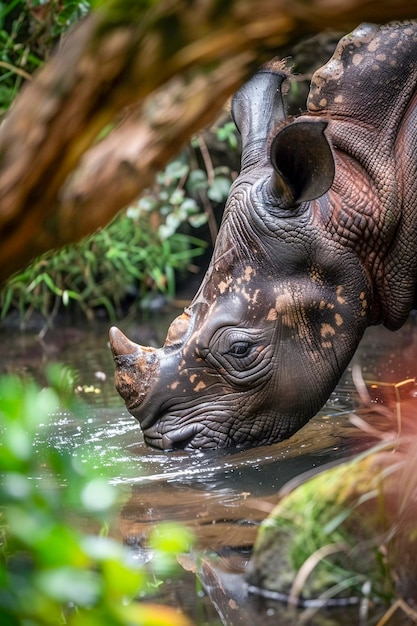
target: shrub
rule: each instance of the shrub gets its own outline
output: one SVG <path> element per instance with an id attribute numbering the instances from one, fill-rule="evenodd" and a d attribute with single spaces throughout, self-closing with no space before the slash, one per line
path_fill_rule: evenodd
<path id="1" fill-rule="evenodd" d="M 110 319 L 114 319 L 128 296 L 145 305 L 148 295 L 157 291 L 169 297 L 175 296 L 177 275 L 191 270 L 193 259 L 204 252 L 207 243 L 191 234 L 191 230 L 208 224 L 212 240 L 216 238 L 217 230 L 213 207 L 224 204 L 235 173 L 230 166 L 215 166 L 203 135 L 195 138 L 182 154 L 157 175 L 154 187 L 142 196 L 135 205 L 123 212 L 107 227 L 80 243 L 41 257 L 24 271 L 14 276 L 0 293 L 0 320 L 4 320 L 11 311 L 18 310 L 21 326 L 25 325 L 33 312 L 40 313 L 49 324 L 61 307 L 76 304 L 90 320 L 99 306 L 105 309 Z M 231 144 L 236 132 L 228 122 L 208 134 L 213 142 L 219 140 L 222 150 Z"/>
<path id="2" fill-rule="evenodd" d="M 90 319 L 98 307 L 105 309 L 110 318 L 114 318 L 126 296 L 133 296 L 143 302 L 147 295 L 155 291 L 171 296 L 175 293 L 176 274 L 190 270 L 193 259 L 204 251 L 205 243 L 191 234 L 190 228 L 198 228 L 208 223 L 211 239 L 215 239 L 217 228 L 212 205 L 223 204 L 234 176 L 232 166 L 214 166 L 212 152 L 220 150 L 224 161 L 226 150 L 236 150 L 238 141 L 234 124 L 229 121 L 210 132 L 196 136 L 183 153 L 158 174 L 155 186 L 140 199 L 136 205 L 123 212 L 107 227 L 78 245 L 69 246 L 58 252 L 46 255 L 34 262 L 29 268 L 13 277 L 0 294 L 0 321 L 12 311 L 18 311 L 21 325 L 25 325 L 33 312 L 38 312 L 44 317 L 48 325 L 60 308 L 76 304 Z M 50 54 L 51 50 L 66 30 L 87 13 L 93 3 L 88 0 L 52 0 L 46 3 L 41 0 L 13 0 L 7 3 L 0 1 L 0 115 L 7 110 L 23 84 Z M 205 137 L 210 137 L 211 145 L 206 144 Z"/>
<path id="3" fill-rule="evenodd" d="M 53 0 L 46 2 L 39 0 L 32 0 L 28 2 L 24 0 L 10 0 L 6 2 L 2 0 L 0 4 L 0 77 L 0 116 L 7 110 L 26 80 L 30 80 L 34 71 L 39 68 L 50 54 L 51 50 L 65 31 L 87 13 L 91 3 L 87 0 Z"/>
<path id="4" fill-rule="evenodd" d="M 74 402 L 73 379 L 70 371 L 54 366 L 48 371 L 50 386 L 42 391 L 33 382 L 11 377 L 0 378 L 0 471 L 2 478 L 0 485 L 0 623 L 5 626 L 53 626 L 60 624 L 82 626 L 139 624 L 143 626 L 186 626 L 188 620 L 176 611 L 154 605 L 149 606 L 138 603 L 136 599 L 150 593 L 155 586 L 155 576 L 172 575 L 176 568 L 176 553 L 189 549 L 190 535 L 185 528 L 174 525 L 169 526 L 170 541 L 166 541 L 167 529 L 163 527 L 152 536 L 152 548 L 157 553 L 156 571 L 136 564 L 123 545 L 102 534 L 83 534 L 66 521 L 77 513 L 87 517 L 99 528 L 105 528 L 109 519 L 111 508 L 118 496 L 116 489 L 103 476 L 92 473 L 74 462 L 70 454 L 45 445 L 41 452 L 33 444 L 38 429 L 58 407 L 80 411 Z"/>

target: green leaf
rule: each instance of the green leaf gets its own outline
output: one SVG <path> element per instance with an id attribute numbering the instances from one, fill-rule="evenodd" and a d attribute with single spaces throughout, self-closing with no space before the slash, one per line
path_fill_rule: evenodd
<path id="1" fill-rule="evenodd" d="M 186 216 L 191 215 L 199 211 L 199 208 L 196 202 L 193 198 L 186 197 L 182 203 L 180 207 L 181 210 Z"/>
<path id="2" fill-rule="evenodd" d="M 193 533 L 183 525 L 173 522 L 165 522 L 158 525 L 151 534 L 149 542 L 150 546 L 157 550 L 161 550 L 166 553 L 176 555 L 179 553 L 189 551 L 193 543 L 194 539 Z"/>
<path id="3" fill-rule="evenodd" d="M 169 199 L 170 203 L 175 206 L 181 204 L 184 198 L 184 190 L 182 189 L 178 188 L 174 190 Z"/>
<path id="4" fill-rule="evenodd" d="M 81 498 L 84 508 L 87 510 L 95 512 L 107 511 L 115 502 L 117 494 L 117 490 L 104 479 L 102 478 L 96 478 L 86 484 L 82 491 Z"/>
<path id="5" fill-rule="evenodd" d="M 206 172 L 201 169 L 193 169 L 189 174 L 186 184 L 187 191 L 192 194 L 193 194 L 202 189 L 206 189 L 208 184 Z"/>
<path id="6" fill-rule="evenodd" d="M 199 214 L 191 215 L 189 216 L 188 221 L 191 226 L 195 228 L 199 228 L 206 224 L 208 219 L 206 213 L 197 213 Z"/>
<path id="7" fill-rule="evenodd" d="M 158 234 L 160 238 L 162 241 L 166 240 L 171 237 L 176 230 L 176 229 L 178 225 L 178 221 L 171 220 L 171 223 L 169 223 L 161 224 L 158 229 Z"/>
<path id="8" fill-rule="evenodd" d="M 69 567 L 62 567 L 45 570 L 38 573 L 35 580 L 36 586 L 44 593 L 58 601 L 67 603 L 72 602 L 79 606 L 88 606 L 96 602 L 101 592 L 102 587 L 98 573 L 90 571 L 77 569 Z"/>
<path id="9" fill-rule="evenodd" d="M 15 472 L 8 472 L 3 478 L 3 488 L 6 494 L 12 499 L 21 500 L 25 500 L 30 495 L 32 487 L 32 483 L 29 481 L 28 477 L 24 476 L 19 473 Z"/>
<path id="10" fill-rule="evenodd" d="M 102 573 L 107 585 L 109 591 L 109 595 L 113 598 L 118 597 L 130 598 L 138 595 L 145 583 L 145 579 L 144 572 L 130 566 L 120 558 L 114 559 L 106 559 L 102 564 Z"/>
<path id="11" fill-rule="evenodd" d="M 131 219 L 138 219 L 142 211 L 145 212 L 150 212 L 156 208 L 157 204 L 155 198 L 151 196 L 144 196 L 140 199 L 135 207 L 129 207 L 126 212 L 127 216 Z"/>
<path id="12" fill-rule="evenodd" d="M 227 199 L 230 189 L 231 184 L 231 180 L 225 176 L 215 176 L 209 187 L 207 194 L 212 201 L 220 203 Z"/>
<path id="13" fill-rule="evenodd" d="M 188 174 L 190 168 L 188 164 L 178 159 L 173 161 L 168 164 L 165 170 L 165 174 L 167 178 L 172 181 L 173 180 L 178 180 L 182 178 Z"/>
<path id="14" fill-rule="evenodd" d="M 236 149 L 238 145 L 237 132 L 236 126 L 235 126 L 234 122 L 226 122 L 222 127 L 218 128 L 216 133 L 218 141 L 223 141 L 227 142 L 232 149 Z"/>

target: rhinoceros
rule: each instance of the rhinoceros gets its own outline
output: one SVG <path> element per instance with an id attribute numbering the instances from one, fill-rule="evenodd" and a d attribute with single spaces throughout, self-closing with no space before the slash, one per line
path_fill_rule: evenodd
<path id="1" fill-rule="evenodd" d="M 209 268 L 193 301 L 170 326 L 163 348 L 142 347 L 130 341 L 114 326 L 109 334 L 116 367 L 116 386 L 131 414 L 139 420 L 147 444 L 164 450 L 254 446 L 270 444 L 291 436 L 321 408 L 345 371 L 368 325 L 383 324 L 394 331 L 404 323 L 413 305 L 417 273 L 415 246 L 417 231 L 417 24 L 411 22 L 382 25 L 363 24 L 340 40 L 331 59 L 313 74 L 306 112 L 293 119 L 287 119 L 281 90 L 288 73 L 279 62 L 266 63 L 234 96 L 231 112 L 242 139 L 241 173 L 232 185 Z"/>

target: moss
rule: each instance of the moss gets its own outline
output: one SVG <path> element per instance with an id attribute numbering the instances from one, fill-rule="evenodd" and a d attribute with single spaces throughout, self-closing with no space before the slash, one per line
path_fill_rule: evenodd
<path id="1" fill-rule="evenodd" d="M 342 465 L 332 467 L 309 480 L 283 497 L 271 514 L 262 525 L 255 545 L 249 580 L 255 586 L 289 595 L 302 586 L 301 599 L 316 598 L 322 594 L 341 596 L 361 596 L 364 582 L 372 580 L 372 593 L 384 598 L 393 596 L 393 585 L 385 564 L 385 538 L 391 522 L 389 513 L 391 496 L 387 493 L 385 462 L 387 455 L 383 453 L 367 454 Z"/>

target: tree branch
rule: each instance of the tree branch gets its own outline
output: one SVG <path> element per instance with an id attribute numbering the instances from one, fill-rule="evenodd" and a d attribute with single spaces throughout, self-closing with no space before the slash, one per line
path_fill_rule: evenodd
<path id="1" fill-rule="evenodd" d="M 308 3 L 298 0 L 232 0 L 224 4 L 213 0 L 148 0 L 148 10 L 143 9 L 145 2 L 131 4 L 129 0 L 110 0 L 75 29 L 44 68 L 22 92 L 0 129 L 0 281 L 44 251 L 78 240 L 108 222 L 118 210 L 132 202 L 151 181 L 154 174 L 175 154 L 194 132 L 214 119 L 225 101 L 260 63 L 284 50 L 297 39 L 328 27 L 349 30 L 363 20 L 378 22 L 409 17 L 409 3 L 405 0 L 326 0 L 312 0 Z M 115 129 L 102 141 L 97 140 L 101 132 L 112 123 Z"/>

